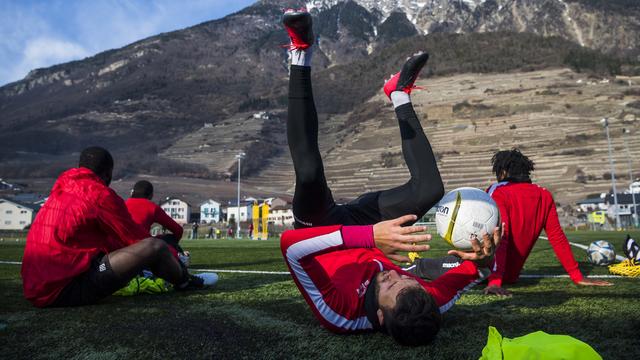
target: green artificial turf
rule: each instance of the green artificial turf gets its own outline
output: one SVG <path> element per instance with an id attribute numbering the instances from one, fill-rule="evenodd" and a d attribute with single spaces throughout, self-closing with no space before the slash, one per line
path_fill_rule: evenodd
<path id="1" fill-rule="evenodd" d="M 510 298 L 496 298 L 482 295 L 483 284 L 470 291 L 445 315 L 443 328 L 432 345 L 418 348 L 403 348 L 383 334 L 335 335 L 321 328 L 288 275 L 220 273 L 220 281 L 215 289 L 194 292 L 107 298 L 98 305 L 63 309 L 35 309 L 22 297 L 19 265 L 0 264 L 0 359 L 36 359 L 45 358 L 68 359 L 190 358 L 238 359 L 267 358 L 301 358 L 478 359 L 486 342 L 488 326 L 496 326 L 503 336 L 514 338 L 540 329 L 549 333 L 571 335 L 592 345 L 606 359 L 640 357 L 640 279 L 612 279 L 616 286 L 607 288 L 577 287 L 567 279 L 524 279 L 510 288 L 515 295 Z M 192 268 L 279 271 L 287 271 L 276 240 L 262 241 L 234 240 L 183 240 L 183 246 L 192 252 Z M 525 274 L 565 274 L 546 240 L 539 240 L 524 269 Z M 609 240 L 620 250 L 624 233 L 570 232 L 569 240 L 586 244 L 599 239 Z M 25 241 L 0 241 L 0 261 L 20 261 Z M 584 250 L 573 248 L 583 272 L 590 274 L 608 274 L 608 269 L 587 265 Z M 441 239 L 433 239 L 431 256 L 443 255 L 448 248 Z M 634 232 L 634 236 L 640 239 L 640 232 Z"/>

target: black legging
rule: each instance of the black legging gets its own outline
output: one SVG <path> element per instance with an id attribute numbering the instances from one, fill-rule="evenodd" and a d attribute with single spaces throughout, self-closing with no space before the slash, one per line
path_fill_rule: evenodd
<path id="1" fill-rule="evenodd" d="M 434 154 L 411 104 L 405 104 L 395 109 L 398 118 L 402 142 L 402 151 L 411 176 L 408 182 L 398 187 L 387 190 L 367 193 L 344 205 L 336 205 L 326 181 L 322 160 L 318 145 L 318 120 L 314 102 L 311 84 L 311 68 L 292 65 L 290 70 L 289 99 L 287 126 L 287 136 L 296 176 L 296 185 L 293 203 L 293 209 L 296 228 L 339 224 L 346 225 L 365 225 L 409 214 L 414 214 L 421 218 L 443 195 L 444 190 Z"/>

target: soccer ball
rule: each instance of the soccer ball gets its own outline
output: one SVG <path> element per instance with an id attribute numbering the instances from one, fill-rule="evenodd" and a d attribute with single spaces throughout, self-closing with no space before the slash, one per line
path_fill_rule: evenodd
<path id="1" fill-rule="evenodd" d="M 595 265 L 601 266 L 605 266 L 610 264 L 614 262 L 615 258 L 615 252 L 614 248 L 612 244 L 608 242 L 603 240 L 599 240 L 591 243 L 587 250 L 588 261 Z"/>
<path id="2" fill-rule="evenodd" d="M 438 234 L 454 247 L 463 250 L 468 250 L 472 248 L 471 244 L 471 240 L 475 235 L 481 242 L 483 233 L 491 234 L 498 223 L 499 219 L 499 211 L 496 204 L 488 194 L 481 190 L 469 187 L 462 187 L 451 191 L 444 196 L 436 206 L 436 210 L 435 221 Z"/>

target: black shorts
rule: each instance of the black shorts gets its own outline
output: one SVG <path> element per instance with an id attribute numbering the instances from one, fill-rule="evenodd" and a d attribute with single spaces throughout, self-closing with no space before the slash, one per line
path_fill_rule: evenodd
<path id="1" fill-rule="evenodd" d="M 92 261 L 88 270 L 74 278 L 62 291 L 50 306 L 53 307 L 61 307 L 78 306 L 92 304 L 112 294 L 123 287 L 128 283 L 129 279 L 122 279 L 115 274 L 112 269 L 107 255 L 99 254 Z"/>

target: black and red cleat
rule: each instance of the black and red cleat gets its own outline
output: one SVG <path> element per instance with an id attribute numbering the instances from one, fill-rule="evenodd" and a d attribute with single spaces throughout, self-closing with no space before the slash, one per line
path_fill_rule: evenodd
<path id="1" fill-rule="evenodd" d="M 313 45 L 315 39 L 314 36 L 312 26 L 312 17 L 305 9 L 295 10 L 291 9 L 287 9 L 283 15 L 282 22 L 289 35 L 291 42 L 287 47 L 291 50 L 305 50 Z"/>
<path id="2" fill-rule="evenodd" d="M 392 76 L 385 84 L 383 88 L 386 95 L 390 98 L 393 91 L 403 91 L 408 94 L 415 88 L 414 84 L 420 72 L 426 63 L 429 57 L 428 53 L 424 52 L 419 52 L 408 58 L 403 66 L 401 71 Z"/>

